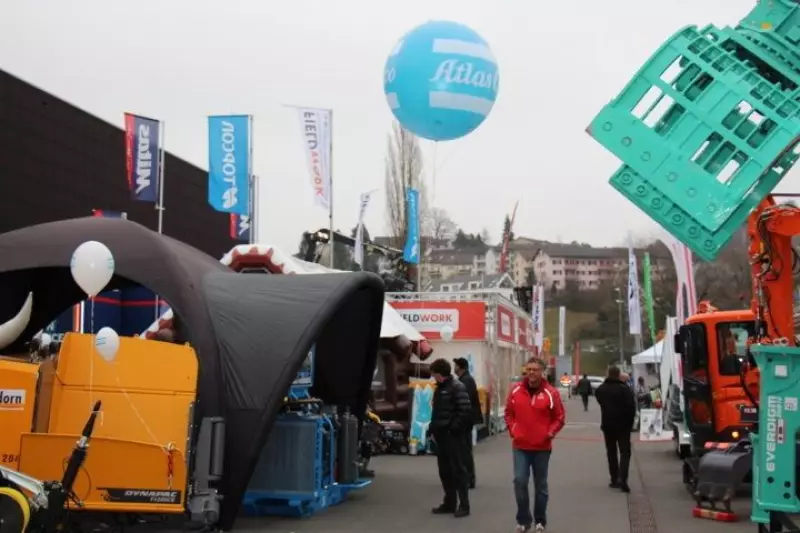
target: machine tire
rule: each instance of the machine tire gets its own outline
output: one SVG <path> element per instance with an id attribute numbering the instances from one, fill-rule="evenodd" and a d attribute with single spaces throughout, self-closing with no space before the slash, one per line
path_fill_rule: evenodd
<path id="1" fill-rule="evenodd" d="M 23 533 L 27 528 L 30 518 L 30 507 L 27 499 L 24 494 L 11 487 L 0 487 L 0 530 L 3 533 Z"/>
<path id="2" fill-rule="evenodd" d="M 408 446 L 404 445 L 401 445 L 399 449 L 400 454 L 402 454 L 404 455 L 409 453 L 409 449 Z"/>

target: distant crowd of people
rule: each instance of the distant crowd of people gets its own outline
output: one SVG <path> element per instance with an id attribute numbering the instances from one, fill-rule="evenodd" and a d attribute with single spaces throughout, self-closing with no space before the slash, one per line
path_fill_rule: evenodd
<path id="1" fill-rule="evenodd" d="M 549 464 L 555 437 L 565 425 L 566 415 L 560 392 L 545 377 L 546 365 L 543 360 L 533 357 L 526 364 L 523 379 L 512 386 L 506 402 L 505 421 L 511 439 L 513 462 L 513 486 L 516 503 L 516 531 L 543 533 L 547 527 L 548 483 Z M 455 370 L 447 360 L 439 359 L 430 364 L 430 373 L 438 384 L 434 393 L 432 416 L 429 428 L 436 447 L 438 470 L 444 494 L 442 503 L 431 510 L 436 514 L 451 514 L 456 517 L 470 516 L 469 492 L 477 484 L 472 450 L 474 426 L 483 420 L 476 383 L 470 374 L 466 359 L 455 359 Z M 589 410 L 589 397 L 594 393 L 601 410 L 601 427 L 606 447 L 610 487 L 626 493 L 630 491 L 628 481 L 631 453 L 631 437 L 637 412 L 637 401 L 628 376 L 613 366 L 604 381 L 594 390 L 585 373 L 576 386 L 585 410 Z M 528 486 L 532 476 L 534 489 L 532 506 Z"/>

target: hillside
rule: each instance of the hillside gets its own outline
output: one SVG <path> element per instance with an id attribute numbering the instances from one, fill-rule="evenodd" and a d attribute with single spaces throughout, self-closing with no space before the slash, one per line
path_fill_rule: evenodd
<path id="1" fill-rule="evenodd" d="M 596 323 L 596 313 L 580 312 L 575 312 L 566 310 L 565 330 L 566 336 L 565 349 L 568 355 L 570 352 L 570 347 L 575 341 L 582 340 L 575 337 L 575 333 L 582 326 Z M 556 307 L 545 309 L 544 327 L 545 333 L 545 337 L 549 338 L 551 342 L 551 353 L 557 354 L 559 344 L 559 309 Z"/>

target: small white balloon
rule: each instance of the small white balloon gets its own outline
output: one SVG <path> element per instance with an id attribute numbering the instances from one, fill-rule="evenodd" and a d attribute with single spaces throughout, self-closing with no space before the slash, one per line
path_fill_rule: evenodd
<path id="1" fill-rule="evenodd" d="M 71 273 L 75 282 L 89 297 L 93 297 L 103 290 L 113 277 L 115 269 L 114 257 L 106 245 L 97 241 L 88 241 L 83 243 L 74 251 L 71 261 Z"/>
<path id="2" fill-rule="evenodd" d="M 440 332 L 440 336 L 443 341 L 447 343 L 453 340 L 454 334 L 454 329 L 450 326 L 446 325 L 441 328 Z"/>
<path id="3" fill-rule="evenodd" d="M 51 344 L 52 340 L 51 336 L 47 333 L 42 333 L 40 338 L 40 342 L 42 346 L 47 347 Z"/>
<path id="4" fill-rule="evenodd" d="M 95 336 L 95 348 L 105 361 L 112 362 L 115 358 L 120 346 L 120 339 L 116 331 L 109 327 L 104 327 L 99 330 Z"/>

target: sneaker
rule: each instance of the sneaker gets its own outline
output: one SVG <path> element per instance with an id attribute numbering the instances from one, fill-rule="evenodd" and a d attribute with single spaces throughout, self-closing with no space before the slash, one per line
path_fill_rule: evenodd
<path id="1" fill-rule="evenodd" d="M 544 533 L 545 531 L 545 527 L 543 524 L 539 523 L 538 522 L 535 526 L 535 532 L 538 533 Z"/>
<path id="2" fill-rule="evenodd" d="M 518 533 L 526 533 L 530 531 L 530 526 L 522 525 L 520 524 L 516 526 L 515 532 Z"/>

